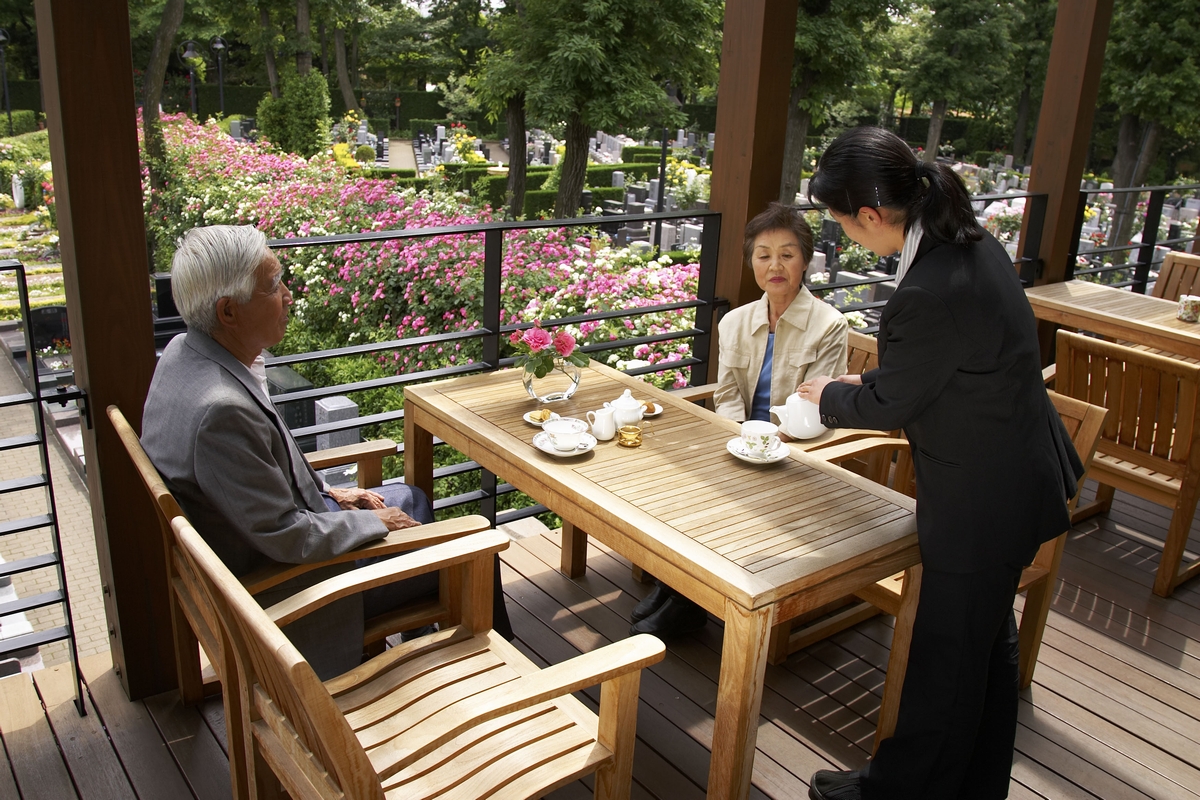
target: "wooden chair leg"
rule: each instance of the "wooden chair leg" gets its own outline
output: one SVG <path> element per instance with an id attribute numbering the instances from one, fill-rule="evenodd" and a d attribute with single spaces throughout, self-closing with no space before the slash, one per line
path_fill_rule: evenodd
<path id="1" fill-rule="evenodd" d="M 636 739 L 631 723 L 637 719 L 638 698 L 641 672 L 635 671 L 602 683 L 597 739 L 599 743 L 613 753 L 613 761 L 596 771 L 594 794 L 595 800 L 628 800 L 631 789 L 631 780 Z"/>
<path id="2" fill-rule="evenodd" d="M 1200 570 L 1200 561 L 1196 561 L 1182 571 L 1180 569 L 1200 491 L 1200 480 L 1189 476 L 1185 480 L 1176 502 L 1164 545 L 1163 552 L 1156 575 L 1153 590 L 1155 594 L 1164 597 L 1170 597 L 1175 587 L 1183 581 L 1196 575 Z"/>
<path id="3" fill-rule="evenodd" d="M 1019 629 L 1019 688 L 1024 689 L 1031 685 L 1034 671 L 1036 666 L 1054 587 L 1054 581 L 1049 576 L 1028 588 Z"/>
<path id="4" fill-rule="evenodd" d="M 578 578 L 583 576 L 586 570 L 587 550 L 587 534 L 564 519 L 562 529 L 561 556 L 560 568 L 563 574 L 571 578 Z"/>
<path id="5" fill-rule="evenodd" d="M 170 596 L 173 641 L 177 670 L 177 680 L 182 702 L 187 706 L 196 705 L 204 699 L 203 678 L 200 661 L 199 642 L 189 622 L 178 603 L 173 591 Z"/>
<path id="6" fill-rule="evenodd" d="M 896 726 L 901 695 L 912 638 L 912 629 L 917 609 L 922 577 L 922 566 L 916 565 L 905 571 L 899 612 L 896 616 L 895 629 L 889 659 L 885 684 L 873 750 L 877 750 L 880 742 L 893 734 Z"/>
<path id="7" fill-rule="evenodd" d="M 1071 514 L 1071 523 L 1075 524 L 1090 517 L 1110 510 L 1115 492 L 1115 487 L 1103 484 L 1098 484 L 1096 497 L 1092 502 L 1079 505 Z"/>

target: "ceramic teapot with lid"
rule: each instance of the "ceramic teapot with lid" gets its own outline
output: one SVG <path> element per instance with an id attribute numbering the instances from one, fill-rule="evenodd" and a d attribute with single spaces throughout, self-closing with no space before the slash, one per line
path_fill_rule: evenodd
<path id="1" fill-rule="evenodd" d="M 614 409 L 614 420 L 617 427 L 635 424 L 641 420 L 645 411 L 643 403 L 632 396 L 631 390 L 626 389 L 620 397 L 605 405 Z"/>
<path id="2" fill-rule="evenodd" d="M 785 406 L 770 406 L 770 412 L 776 415 L 780 421 L 780 430 L 795 439 L 808 439 L 816 437 L 828 429 L 820 422 L 820 411 L 817 405 L 803 398 L 796 392 L 787 397 Z"/>

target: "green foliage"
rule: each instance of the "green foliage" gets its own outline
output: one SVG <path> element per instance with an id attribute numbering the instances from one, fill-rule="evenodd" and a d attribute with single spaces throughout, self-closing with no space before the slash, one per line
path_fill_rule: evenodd
<path id="1" fill-rule="evenodd" d="M 257 113 L 257 126 L 262 136 L 281 149 L 309 158 L 328 146 L 330 126 L 329 115 L 330 104 L 326 80 L 319 71 L 313 70 L 307 76 L 289 75 L 282 80 L 281 97 L 277 99 L 267 95 L 260 102 Z"/>
<path id="2" fill-rule="evenodd" d="M 657 161 L 661 158 L 661 147 L 638 145 L 628 145 L 622 148 L 621 156 L 623 162 L 630 162 L 650 160 Z"/>
<path id="3" fill-rule="evenodd" d="M 422 129 L 431 139 L 436 137 L 436 130 L 439 125 L 444 126 L 448 129 L 452 121 L 445 117 L 435 118 L 410 118 L 409 122 L 409 126 L 414 135 Z M 469 124 L 467 129 L 470 130 Z"/>
<path id="4" fill-rule="evenodd" d="M 364 144 L 357 147 L 354 153 L 354 159 L 359 162 L 374 162 L 376 157 L 376 152 L 375 148 L 368 144 Z"/>
<path id="5" fill-rule="evenodd" d="M 48 165 L 50 160 L 48 132 L 38 131 L 0 140 L 0 192 L 12 197 L 12 177 L 19 174 L 23 186 L 26 208 L 35 208 L 44 202 L 43 182 L 49 180 Z"/>
<path id="6" fill-rule="evenodd" d="M 982 97 L 994 97 L 1006 78 L 1007 60 L 1010 56 L 1013 27 L 1018 18 L 1011 5 L 991 2 L 987 0 L 931 0 L 926 5 L 930 15 L 912 65 L 905 82 L 915 96 L 929 101 L 946 100 L 951 108 L 962 107 Z"/>
<path id="7" fill-rule="evenodd" d="M 383 167 L 370 167 L 363 170 L 364 177 L 377 178 L 416 178 L 416 170 L 412 169 Z"/>
<path id="8" fill-rule="evenodd" d="M 1105 93 L 1123 114 L 1132 114 L 1145 121 L 1154 120 L 1166 127 L 1181 131 L 1190 127 L 1191 138 L 1195 139 L 1195 127 L 1200 119 L 1200 105 L 1193 100 L 1200 96 L 1200 63 L 1196 55 L 1200 50 L 1200 17 L 1195 0 L 1123 0 L 1116 4 L 1105 59 Z"/>
<path id="9" fill-rule="evenodd" d="M 31 110 L 12 110 L 12 126 L 10 131 L 8 116 L 0 109 L 0 136 L 7 137 L 38 131 L 38 122 L 42 117 L 41 113 Z"/>

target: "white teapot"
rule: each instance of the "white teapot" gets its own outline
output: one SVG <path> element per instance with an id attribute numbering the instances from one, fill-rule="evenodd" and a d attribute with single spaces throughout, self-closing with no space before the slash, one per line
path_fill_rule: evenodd
<path id="1" fill-rule="evenodd" d="M 626 389 L 620 397 L 605 405 L 614 409 L 614 420 L 617 427 L 636 424 L 642 419 L 644 412 L 644 405 L 632 396 L 631 390 Z"/>
<path id="2" fill-rule="evenodd" d="M 796 392 L 787 397 L 785 406 L 770 406 L 770 412 L 776 415 L 780 421 L 780 430 L 795 439 L 808 439 L 816 437 L 828 429 L 820 422 L 819 406 L 803 398 Z"/>

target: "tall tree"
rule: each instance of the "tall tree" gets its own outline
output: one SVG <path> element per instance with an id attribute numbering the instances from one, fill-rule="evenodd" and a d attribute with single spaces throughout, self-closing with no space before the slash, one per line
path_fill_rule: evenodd
<path id="1" fill-rule="evenodd" d="M 1015 6 L 1020 19 L 1019 26 L 1020 35 L 1013 37 L 1013 84 L 1019 87 L 1020 91 L 1016 104 L 1012 146 L 1012 153 L 1019 163 L 1028 163 L 1032 151 L 1032 143 L 1028 136 L 1029 123 L 1032 117 L 1034 101 L 1040 97 L 1041 88 L 1044 83 L 1048 62 L 1050 41 L 1053 33 L 1058 0 L 1021 0 Z"/>
<path id="2" fill-rule="evenodd" d="M 881 31 L 887 27 L 890 0 L 802 0 L 797 19 L 791 95 L 789 100 L 780 192 L 780 201 L 789 204 L 793 202 L 800 179 L 807 133 L 811 123 L 821 124 L 830 105 L 849 94 L 855 82 L 865 75 Z"/>
<path id="3" fill-rule="evenodd" d="M 1200 119 L 1200 68 L 1196 54 L 1200 51 L 1200 0 L 1118 0 L 1115 6 L 1105 64 L 1105 92 L 1120 112 L 1117 152 L 1112 171 L 1114 187 L 1124 188 L 1143 184 L 1156 154 L 1163 129 L 1194 130 Z M 1118 194 L 1109 244 L 1116 246 L 1128 243 L 1137 201 L 1136 193 Z"/>
<path id="4" fill-rule="evenodd" d="M 913 68 L 906 82 L 919 101 L 933 102 L 924 159 L 931 163 L 936 157 L 942 127 L 948 110 L 966 102 L 993 94 L 1011 51 L 1011 33 L 1014 16 L 1010 5 L 982 0 L 929 0 L 927 5 L 931 12 L 928 30 Z"/>
<path id="5" fill-rule="evenodd" d="M 296 37 L 296 51 L 295 55 L 297 72 L 300 76 L 306 76 L 311 69 L 313 56 L 312 45 L 310 0 L 296 0 L 296 21 L 295 25 Z"/>
<path id="6" fill-rule="evenodd" d="M 509 0 L 500 14 L 496 16 L 491 46 L 482 53 L 478 76 L 474 82 L 478 99 L 490 119 L 495 120 L 503 113 L 506 122 L 509 141 L 509 168 L 505 204 L 508 216 L 515 219 L 523 214 L 527 168 L 526 88 L 533 81 L 536 65 L 523 61 L 517 57 L 514 48 L 519 46 L 524 18 L 522 0 Z"/>

